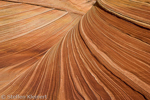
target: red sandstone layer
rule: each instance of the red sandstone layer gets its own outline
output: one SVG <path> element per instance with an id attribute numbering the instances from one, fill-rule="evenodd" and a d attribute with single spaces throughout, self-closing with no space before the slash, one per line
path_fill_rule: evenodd
<path id="1" fill-rule="evenodd" d="M 116 0 L 98 0 L 93 6 L 82 18 L 79 14 L 69 13 L 66 11 L 55 10 L 51 8 L 46 8 L 27 4 L 17 3 L 12 4 L 9 2 L 0 1 L 0 25 L 0 95 L 28 95 L 39 96 L 46 95 L 48 100 L 150 100 L 150 7 L 149 3 L 146 3 L 141 0 Z"/>

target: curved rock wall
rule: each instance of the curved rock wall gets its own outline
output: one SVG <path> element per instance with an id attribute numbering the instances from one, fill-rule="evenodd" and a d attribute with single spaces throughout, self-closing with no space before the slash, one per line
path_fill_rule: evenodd
<path id="1" fill-rule="evenodd" d="M 2 65 L 1 76 L 4 76 L 9 74 L 13 76 L 13 80 L 9 75 L 7 82 L 2 82 L 6 79 L 1 78 L 0 95 L 17 95 L 15 94 L 24 95 L 47 95 L 48 100 L 150 100 L 150 29 L 149 25 L 150 17 L 150 5 L 147 3 L 136 2 L 133 0 L 98 0 L 93 6 L 81 19 L 78 24 L 75 24 L 73 28 L 69 32 L 65 32 L 65 33 L 61 40 L 51 47 L 49 47 L 52 41 L 47 43 L 45 47 L 49 48 L 47 52 L 38 60 L 35 59 L 34 62 L 28 62 L 28 65 L 24 66 L 21 63 L 18 67 L 20 70 L 17 70 L 17 67 L 8 67 Z M 10 57 L 5 57 L 7 58 L 3 60 L 3 65 L 8 63 L 4 63 Z M 14 44 L 18 41 L 12 40 Z M 38 35 L 38 31 L 33 34 Z M 43 37 L 39 35 L 38 39 Z M 15 63 L 16 61 L 10 63 Z M 20 68 L 22 66 L 22 71 Z M 20 73 L 16 71 L 21 71 Z M 15 76 L 15 72 L 17 75 Z"/>

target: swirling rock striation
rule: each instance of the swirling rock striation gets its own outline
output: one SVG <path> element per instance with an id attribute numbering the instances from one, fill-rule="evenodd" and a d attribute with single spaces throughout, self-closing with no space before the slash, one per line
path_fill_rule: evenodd
<path id="1" fill-rule="evenodd" d="M 0 72 L 1 70 L 0 77 L 0 84 L 4 84 L 4 85 L 8 83 L 12 80 L 18 75 L 23 72 L 40 59 L 46 52 L 49 49 L 59 41 L 63 38 L 63 37 L 74 25 L 78 23 L 81 17 L 80 15 L 63 11 L 57 10 L 52 8 L 48 8 L 26 4 L 18 3 L 12 3 L 8 2 L 0 1 L 1 6 L 0 7 L 1 8 L 0 13 Z M 1 85 L 0 85 L 1 88 L 3 86 Z"/>
<path id="2" fill-rule="evenodd" d="M 24 38 L 26 41 L 26 45 L 33 45 L 38 41 L 33 38 L 38 39 L 43 37 L 41 37 L 43 30 L 38 30 L 25 38 L 17 37 L 19 33 L 16 32 L 14 37 L 6 35 L 7 39 L 2 40 L 1 48 L 7 48 L 5 49 L 0 49 L 4 52 L 9 53 L 12 57 L 23 56 L 16 61 L 9 62 L 10 65 L 16 62 L 16 65 L 7 67 L 5 61 L 10 58 L 5 53 L 1 56 L 7 57 L 0 63 L 4 63 L 1 66 L 1 80 L 0 91 L 0 95 L 4 94 L 7 95 L 13 95 L 17 94 L 22 95 L 47 95 L 48 100 L 150 100 L 150 29 L 149 25 L 150 19 L 150 5 L 141 0 L 138 2 L 134 0 L 98 0 L 89 11 L 83 16 L 78 24 L 75 24 L 73 28 L 68 32 L 65 31 L 61 39 L 57 43 L 53 40 L 58 40 L 58 37 L 49 40 L 50 42 L 45 42 L 45 48 L 49 48 L 43 56 L 37 60 L 38 57 L 31 61 L 27 58 L 29 62 L 24 65 L 24 63 L 18 64 L 19 60 L 25 59 L 22 54 L 17 53 L 15 54 L 13 53 L 15 49 L 11 49 L 16 47 L 15 43 L 20 43 Z M 33 53 L 40 53 L 35 51 L 36 49 L 31 50 L 23 48 L 18 48 L 20 49 L 24 49 L 24 52 L 28 52 L 32 51 L 32 53 L 24 53 L 31 57 Z M 57 44 L 51 46 L 52 40 Z M 64 14 L 65 12 L 60 11 L 59 14 Z M 11 39 L 10 43 L 3 43 L 8 41 Z M 4 20 L 3 27 L 7 20 Z M 42 34 L 47 34 L 51 32 L 46 32 Z M 3 77 L 7 77 L 7 80 L 4 78 Z M 10 44 L 14 42 L 14 45 Z M 31 39 L 28 40 L 29 36 Z M 71 15 L 74 17 L 76 15 Z M 40 39 L 41 41 L 44 39 Z M 39 48 L 38 46 L 35 48 Z"/>
<path id="3" fill-rule="evenodd" d="M 90 9 L 92 4 L 95 3 L 96 0 L 8 0 L 6 1 L 18 2 L 30 4 L 43 6 L 45 7 L 49 7 L 61 10 L 66 10 L 64 11 L 72 12 L 83 15 L 84 14 Z"/>

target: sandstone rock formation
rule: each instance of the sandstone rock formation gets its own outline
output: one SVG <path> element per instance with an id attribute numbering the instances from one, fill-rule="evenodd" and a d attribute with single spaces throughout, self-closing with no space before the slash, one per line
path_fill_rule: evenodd
<path id="1" fill-rule="evenodd" d="M 25 96 L 26 95 L 41 96 L 46 95 L 48 100 L 150 100 L 150 4 L 144 0 L 97 0 L 90 10 L 86 11 L 90 8 L 82 5 L 81 1 L 68 0 L 62 1 L 57 0 L 53 5 L 60 4 L 60 8 L 54 9 L 53 7 L 49 6 L 53 0 L 40 0 L 37 2 L 34 0 L 19 0 L 20 3 L 12 2 L 0 1 L 0 96 L 15 95 Z M 73 3 L 68 6 L 63 6 L 67 3 Z M 34 3 L 37 5 L 31 5 L 31 1 Z M 19 100 L 19 98 L 15 98 L 14 100 Z M 85 5 L 91 5 L 91 3 Z M 85 8 L 87 9 L 80 9 Z"/>

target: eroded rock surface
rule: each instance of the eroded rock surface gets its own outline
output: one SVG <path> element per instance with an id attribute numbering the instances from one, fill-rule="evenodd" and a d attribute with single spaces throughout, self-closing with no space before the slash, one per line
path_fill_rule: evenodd
<path id="1" fill-rule="evenodd" d="M 21 3 L 24 0 L 20 0 L 20 3 L 15 3 L 3 1 L 0 1 L 0 95 L 15 95 L 26 96 L 24 95 L 42 96 L 46 95 L 48 100 L 150 100 L 150 4 L 143 0 L 97 0 L 96 2 L 89 11 L 78 10 L 83 7 L 81 1 L 76 2 L 72 8 L 64 8 L 63 10 L 55 9 L 47 7 Z M 43 0 L 43 3 L 52 2 L 52 0 Z M 70 1 L 65 0 L 57 2 L 75 2 L 74 0 Z M 88 12 L 82 16 L 80 11 L 83 13 Z M 34 4 L 34 0 L 29 0 L 25 2 L 32 1 Z M 82 7 L 77 6 L 79 3 Z M 75 11 L 66 9 L 74 9 Z M 42 1 L 39 0 L 37 3 Z"/>

